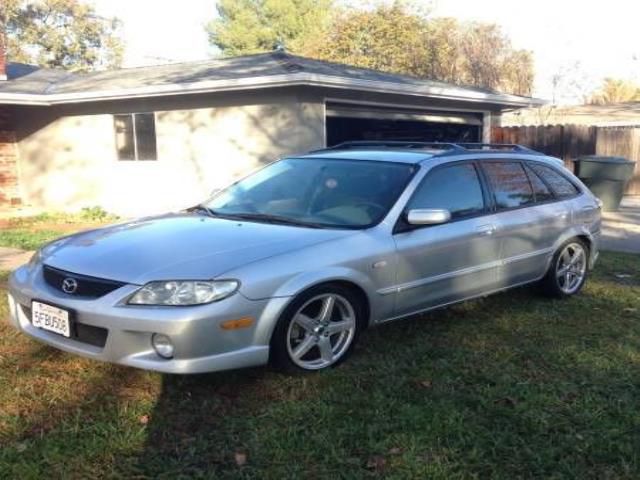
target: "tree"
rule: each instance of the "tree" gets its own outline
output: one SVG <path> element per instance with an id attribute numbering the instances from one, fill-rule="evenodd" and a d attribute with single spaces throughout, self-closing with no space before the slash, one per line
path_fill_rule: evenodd
<path id="1" fill-rule="evenodd" d="M 329 21 L 332 4 L 332 0 L 218 0 L 217 5 L 218 18 L 209 23 L 206 28 L 211 43 L 221 49 L 224 54 L 231 56 L 256 53 L 273 50 L 276 45 L 280 44 L 290 51 L 296 53 L 301 53 L 306 50 L 306 45 L 318 42 Z"/>
<path id="2" fill-rule="evenodd" d="M 593 81 L 590 74 L 584 68 L 581 62 L 577 60 L 564 59 L 559 66 L 550 76 L 552 104 L 556 105 L 560 103 L 582 103 L 587 101 L 594 88 Z"/>
<path id="3" fill-rule="evenodd" d="M 533 57 L 531 52 L 524 50 L 517 50 L 513 48 L 511 42 L 498 25 L 474 22 L 462 26 L 462 45 L 461 50 L 463 55 L 462 82 L 472 85 L 492 89 L 496 89 L 520 95 L 531 95 L 533 80 Z"/>
<path id="4" fill-rule="evenodd" d="M 313 45 L 309 45 L 305 53 L 313 57 L 361 67 L 396 73 L 420 74 L 424 70 L 427 53 L 424 41 L 425 20 L 416 15 L 407 14 L 402 4 L 396 3 L 389 6 L 381 5 L 373 10 L 357 10 L 342 12 L 335 18 L 326 34 L 325 40 Z"/>
<path id="5" fill-rule="evenodd" d="M 640 101 L 640 85 L 639 85 L 627 80 L 611 78 L 605 78 L 601 86 L 592 96 L 589 103 L 601 105 L 636 101 Z"/>
<path id="6" fill-rule="evenodd" d="M 221 49 L 226 56 L 270 51 L 280 40 L 290 52 L 309 57 L 394 73 L 506 91 L 515 94 L 530 95 L 533 83 L 533 58 L 531 52 L 514 49 L 509 39 L 497 25 L 480 23 L 461 23 L 451 18 L 429 18 L 428 13 L 405 1 L 378 4 L 372 8 L 334 8 L 331 0 L 220 0 L 218 6 L 219 18 L 209 25 L 210 41 Z"/>
<path id="7" fill-rule="evenodd" d="M 119 66 L 122 58 L 122 46 L 118 36 L 119 21 L 115 18 L 107 19 L 97 16 L 93 7 L 78 0 L 2 0 L 0 7 L 0 28 L 6 35 L 6 48 L 8 58 L 13 61 L 36 64 L 46 67 L 58 67 L 78 71 L 91 70 Z"/>

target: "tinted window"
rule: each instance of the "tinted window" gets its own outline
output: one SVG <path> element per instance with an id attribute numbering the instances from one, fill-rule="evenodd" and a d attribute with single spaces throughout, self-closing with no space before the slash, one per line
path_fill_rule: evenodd
<path id="1" fill-rule="evenodd" d="M 477 214 L 484 210 L 484 203 L 482 190 L 476 169 L 472 164 L 459 164 L 435 169 L 429 173 L 418 188 L 408 207 L 410 209 L 419 209 L 432 208 L 449 210 L 453 219 Z"/>
<path id="2" fill-rule="evenodd" d="M 513 162 L 488 162 L 482 164 L 490 180 L 494 193 L 497 207 L 500 209 L 514 208 L 533 203 L 534 200 L 531 185 L 521 164 Z"/>
<path id="3" fill-rule="evenodd" d="M 527 168 L 527 173 L 533 189 L 535 195 L 535 199 L 537 203 L 549 201 L 553 199 L 554 197 L 552 193 L 545 183 L 541 180 L 539 176 L 534 172 L 531 169 Z"/>
<path id="4" fill-rule="evenodd" d="M 550 167 L 536 163 L 532 163 L 530 166 L 550 187 L 555 195 L 560 198 L 565 198 L 573 196 L 580 192 L 578 190 L 570 181 Z"/>

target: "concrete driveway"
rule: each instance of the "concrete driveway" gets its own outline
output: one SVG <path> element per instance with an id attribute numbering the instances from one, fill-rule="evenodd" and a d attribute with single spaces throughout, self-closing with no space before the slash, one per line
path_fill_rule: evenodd
<path id="1" fill-rule="evenodd" d="M 0 247 L 0 271 L 11 271 L 15 269 L 24 263 L 28 262 L 33 253 L 32 251 L 26 251 L 14 248 Z"/>
<path id="2" fill-rule="evenodd" d="M 633 197 L 625 197 L 619 210 L 615 212 L 603 212 L 602 242 L 601 247 L 605 250 L 609 250 L 634 253 L 640 253 L 640 196 Z"/>

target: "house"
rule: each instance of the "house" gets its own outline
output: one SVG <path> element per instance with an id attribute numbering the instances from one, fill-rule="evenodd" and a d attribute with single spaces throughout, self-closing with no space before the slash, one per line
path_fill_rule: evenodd
<path id="1" fill-rule="evenodd" d="M 278 157 L 355 139 L 401 139 L 439 141 L 489 141 L 491 125 L 497 121 L 503 111 L 542 104 L 539 100 L 297 57 L 282 51 L 249 56 L 82 74 L 9 63 L 0 60 L 0 74 L 6 74 L 6 80 L 0 80 L 0 203 L 4 205 L 27 205 L 50 210 L 100 206 L 109 211 L 126 215 L 143 214 L 182 208 L 205 199 L 211 191 Z"/>
<path id="2" fill-rule="evenodd" d="M 502 126 L 528 126 L 551 125 L 583 125 L 601 127 L 640 127 L 640 102 L 626 102 L 622 103 L 603 105 L 579 105 L 557 106 L 553 105 L 522 109 L 505 114 L 502 118 Z"/>

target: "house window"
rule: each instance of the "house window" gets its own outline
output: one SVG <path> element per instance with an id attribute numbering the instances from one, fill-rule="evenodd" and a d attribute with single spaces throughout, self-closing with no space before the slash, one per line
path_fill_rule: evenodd
<path id="1" fill-rule="evenodd" d="M 154 113 L 136 113 L 134 114 L 114 115 L 114 123 L 118 160 L 157 160 L 155 121 Z"/>

